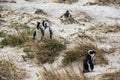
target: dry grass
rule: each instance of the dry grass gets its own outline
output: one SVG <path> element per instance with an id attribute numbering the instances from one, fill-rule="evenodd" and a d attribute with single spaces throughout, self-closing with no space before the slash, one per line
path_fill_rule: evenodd
<path id="1" fill-rule="evenodd" d="M 49 62 L 50 63 L 54 62 L 56 56 L 58 56 L 60 51 L 64 50 L 65 48 L 66 50 L 66 46 L 63 44 L 62 44 L 58 41 L 54 39 L 52 40 L 43 41 L 42 45 L 41 43 L 39 50 L 40 48 L 40 50 L 36 52 L 36 55 L 38 56 L 36 56 L 38 60 L 42 63 Z"/>
<path id="2" fill-rule="evenodd" d="M 43 63 L 50 62 L 50 63 L 54 62 L 56 56 L 58 56 L 60 51 L 64 50 L 65 48 L 66 50 L 66 45 L 61 43 L 61 42 L 55 39 L 49 40 L 44 40 L 40 42 L 36 42 L 29 37 L 31 34 L 32 33 L 30 27 L 25 24 L 12 23 L 10 26 L 10 28 L 14 29 L 14 33 L 13 31 L 12 34 L 5 36 L 4 39 L 0 42 L 2 46 L 11 46 L 13 47 L 18 46 L 24 48 L 26 48 L 22 51 L 26 52 L 26 56 L 22 56 L 25 61 L 25 58 L 33 58 L 35 55 L 36 57 L 37 58 L 39 63 Z M 2 35 L 4 33 L 1 33 L 1 37 Z"/>
<path id="3" fill-rule="evenodd" d="M 75 11 L 75 16 L 77 17 L 75 17 L 78 22 L 89 22 L 94 19 L 90 17 L 87 13 L 76 10 Z"/>
<path id="4" fill-rule="evenodd" d="M 83 42 L 78 44 L 80 45 L 76 47 L 72 50 L 70 51 L 68 51 L 66 52 L 64 57 L 63 62 L 62 60 L 63 65 L 67 65 L 75 61 L 80 61 L 78 60 L 83 61 L 85 54 L 85 52 L 86 54 L 88 50 L 93 49 L 94 49 L 96 53 L 95 56 L 95 64 L 100 64 L 105 63 L 105 64 L 109 62 L 104 58 L 103 51 L 102 49 L 97 48 L 97 46 L 89 42 Z"/>
<path id="5" fill-rule="evenodd" d="M 101 74 L 98 80 L 120 80 L 120 71 L 116 72 L 110 73 Z"/>
<path id="6" fill-rule="evenodd" d="M 120 5 L 120 1 L 118 0 L 96 0 L 96 3 L 99 5 L 108 5 L 112 4 L 117 5 L 115 4 Z"/>
<path id="7" fill-rule="evenodd" d="M 10 2 L 7 0 L 0 0 L 0 3 L 6 2 Z"/>
<path id="8" fill-rule="evenodd" d="M 18 45 L 21 45 L 27 41 L 30 40 L 29 36 L 32 34 L 32 31 L 29 26 L 25 24 L 12 23 L 10 24 L 10 28 L 12 28 L 14 31 L 11 32 L 12 34 L 10 34 L 9 33 L 8 34 L 6 33 L 5 35 L 4 32 L 2 32 L 0 33 L 2 37 L 3 36 L 5 38 L 0 42 L 1 45 L 3 45 L 3 46 L 11 46 L 11 47 L 18 46 Z M 4 36 L 3 35 L 4 35 Z"/>
<path id="9" fill-rule="evenodd" d="M 77 2 L 79 0 L 53 0 L 54 2 L 61 3 L 69 3 L 69 4 Z"/>
<path id="10" fill-rule="evenodd" d="M 74 73 L 76 72 L 72 69 L 74 68 L 65 68 L 61 71 L 57 71 L 53 70 L 48 71 L 46 68 L 45 71 L 42 73 L 40 73 L 40 77 L 41 76 L 43 80 L 87 80 L 87 79 L 81 71 L 79 72 L 81 73 Z M 40 78 L 40 80 L 41 80 L 41 79 Z"/>
<path id="11" fill-rule="evenodd" d="M 41 9 L 37 9 L 35 12 L 35 14 L 39 14 L 46 15 L 48 14 Z"/>
<path id="12" fill-rule="evenodd" d="M 23 41 L 19 36 L 11 35 L 7 35 L 9 36 L 5 36 L 7 37 L 3 39 L 0 43 L 2 46 L 7 46 L 8 45 L 12 47 L 20 45 L 24 43 L 24 39 Z"/>
<path id="13" fill-rule="evenodd" d="M 112 33 L 119 32 L 120 30 L 120 25 L 119 24 L 109 25 L 104 24 L 100 24 L 96 26 L 94 26 L 88 29 L 89 32 L 89 30 L 92 31 L 96 31 L 94 30 L 99 31 L 105 33 Z"/>
<path id="14" fill-rule="evenodd" d="M 107 39 L 107 37 L 102 35 L 103 36 L 96 35 L 95 37 L 95 41 L 102 43 L 105 43 Z"/>
<path id="15" fill-rule="evenodd" d="M 70 17 L 62 19 L 61 18 L 61 22 L 64 24 L 69 24 L 78 23 L 74 18 Z"/>
<path id="16" fill-rule="evenodd" d="M 26 75 L 26 71 L 18 67 L 10 60 L 8 61 L 4 59 L 0 60 L 0 80 L 2 79 L 3 80 L 19 80 L 24 79 L 25 75 Z"/>
<path id="17" fill-rule="evenodd" d="M 33 41 L 32 41 L 25 43 L 24 47 L 25 46 L 30 47 L 28 48 L 32 50 L 32 52 L 34 52 L 36 59 L 37 57 L 38 62 L 43 64 L 44 63 L 49 62 L 50 63 L 54 62 L 56 56 L 58 56 L 61 51 L 65 49 L 66 49 L 66 45 L 64 44 L 63 44 L 57 40 L 54 39 L 50 40 L 46 40 L 39 42 L 41 43 L 37 43 Z"/>

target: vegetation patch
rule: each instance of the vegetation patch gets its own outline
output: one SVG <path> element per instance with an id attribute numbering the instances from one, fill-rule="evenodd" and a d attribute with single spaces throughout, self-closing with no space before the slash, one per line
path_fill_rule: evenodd
<path id="1" fill-rule="evenodd" d="M 61 3 L 67 3 L 71 4 L 77 2 L 79 0 L 53 0 L 54 2 Z"/>
<path id="2" fill-rule="evenodd" d="M 100 64 L 104 63 L 107 64 L 108 62 L 105 58 L 103 54 L 103 50 L 102 50 L 98 48 L 97 47 L 97 46 L 91 43 L 87 42 L 83 42 L 78 44 L 80 45 L 76 47 L 72 50 L 66 52 L 64 57 L 63 62 L 62 60 L 63 65 L 67 65 L 75 61 L 80 61 L 78 60 L 83 61 L 84 58 L 86 53 L 87 53 L 88 50 L 93 49 L 94 49 L 96 53 L 95 56 L 95 64 Z"/>
<path id="3" fill-rule="evenodd" d="M 116 72 L 110 73 L 101 74 L 99 79 L 97 80 L 120 80 L 120 71 Z"/>
<path id="4" fill-rule="evenodd" d="M 53 40 L 44 40 L 38 43 L 37 41 L 37 43 L 34 41 L 32 41 L 25 43 L 25 46 L 30 47 L 28 48 L 32 50 L 32 51 L 35 55 L 35 56 L 40 64 L 41 62 L 42 64 L 47 62 L 52 63 L 54 62 L 56 56 L 58 56 L 61 51 L 66 49 L 66 45 L 64 44 L 63 44 L 57 40 L 55 39 L 51 39 Z"/>
<path id="5" fill-rule="evenodd" d="M 20 80 L 24 79 L 25 75 L 26 75 L 26 71 L 25 70 L 18 67 L 10 60 L 8 61 L 4 59 L 3 59 L 1 60 L 0 61 L 0 80 Z"/>
<path id="6" fill-rule="evenodd" d="M 66 18 L 62 19 L 61 18 L 61 22 L 64 24 L 68 24 L 79 23 L 78 21 L 71 17 Z"/>
<path id="7" fill-rule="evenodd" d="M 0 43 L 1 45 L 6 46 L 8 45 L 12 47 L 20 45 L 24 43 L 24 39 L 23 41 L 19 36 L 9 35 L 7 37 L 3 39 Z"/>
<path id="8" fill-rule="evenodd" d="M 46 15 L 48 14 L 41 9 L 37 9 L 35 12 L 35 14 L 39 14 Z"/>
<path id="9" fill-rule="evenodd" d="M 60 52 L 65 49 L 66 49 L 66 45 L 62 44 L 58 41 L 54 39 L 52 40 L 48 40 L 42 41 L 44 42 L 40 45 L 40 49 L 37 53 L 36 51 L 37 57 L 37 59 L 40 60 L 41 63 L 50 62 L 50 63 L 54 62 L 55 57 L 59 55 L 59 51 Z"/>
<path id="10" fill-rule="evenodd" d="M 6 34 L 2 31 L 0 31 L 0 37 L 5 37 Z"/>
<path id="11" fill-rule="evenodd" d="M 3 33 L 5 32 L 0 32 L 0 36 L 4 37 L 4 38 L 0 43 L 1 45 L 5 46 L 9 46 L 13 47 L 16 46 L 21 45 L 27 41 L 31 39 L 29 37 L 32 33 L 32 31 L 29 26 L 25 24 L 11 23 L 9 27 L 13 29 L 15 31 L 12 31 L 12 34 L 8 34 L 10 35 Z"/>
<path id="12" fill-rule="evenodd" d="M 119 32 L 120 30 L 120 25 L 119 24 L 109 25 L 104 24 L 100 24 L 96 26 L 92 26 L 92 27 L 88 29 L 88 31 L 91 30 L 92 31 L 96 31 L 94 30 L 99 31 L 105 33 L 112 33 Z"/>
<path id="13" fill-rule="evenodd" d="M 65 72 L 55 71 L 54 70 L 48 71 L 46 68 L 45 71 L 42 73 L 40 73 L 40 76 L 42 76 L 42 79 L 45 80 L 88 80 L 84 75 L 82 72 L 80 74 L 76 74 L 72 68 L 64 68 L 63 71 Z M 40 78 L 39 80 L 41 80 Z"/>

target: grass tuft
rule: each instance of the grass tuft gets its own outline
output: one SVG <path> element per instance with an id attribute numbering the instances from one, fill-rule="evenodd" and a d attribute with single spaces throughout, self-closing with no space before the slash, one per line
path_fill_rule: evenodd
<path id="1" fill-rule="evenodd" d="M 8 45 L 12 47 L 20 45 L 24 43 L 24 39 L 23 41 L 19 36 L 9 35 L 7 37 L 3 39 L 0 43 L 1 45 L 6 46 Z"/>
<path id="2" fill-rule="evenodd" d="M 0 37 L 5 37 L 7 35 L 2 31 L 0 31 Z"/>
<path id="3" fill-rule="evenodd" d="M 25 24 L 11 23 L 9 27 L 13 29 L 15 31 L 12 31 L 12 34 L 7 35 L 9 34 L 4 34 L 4 32 L 1 32 L 1 36 L 5 37 L 4 38 L 0 43 L 1 45 L 5 46 L 9 46 L 14 47 L 20 45 L 21 45 L 27 41 L 31 39 L 29 37 L 32 33 L 32 31 L 29 26 Z"/>
<path id="4" fill-rule="evenodd" d="M 100 64 L 104 63 L 107 64 L 108 62 L 104 57 L 103 52 L 104 51 L 98 48 L 97 47 L 97 46 L 89 42 L 82 42 L 81 44 L 80 42 L 78 46 L 77 46 L 72 50 L 66 52 L 64 56 L 64 59 L 62 61 L 63 65 L 67 65 L 73 63 L 71 62 L 80 61 L 78 60 L 83 61 L 84 57 L 88 50 L 93 49 L 94 49 L 96 53 L 95 56 L 96 57 L 95 60 L 95 64 Z"/>
<path id="5" fill-rule="evenodd" d="M 30 48 L 28 49 L 31 49 L 33 53 L 34 53 L 36 58 L 37 58 L 38 62 L 42 64 L 47 63 L 45 62 L 53 63 L 55 59 L 55 57 L 57 57 L 61 51 L 66 49 L 66 45 L 64 44 L 63 44 L 57 40 L 55 39 L 51 39 L 53 40 L 45 40 L 38 43 L 34 41 L 30 41 L 24 44 L 26 45 L 23 46 L 28 47 Z"/>
<path id="6" fill-rule="evenodd" d="M 52 40 L 47 40 L 43 41 L 43 43 L 39 46 L 41 47 L 37 53 L 37 59 L 41 61 L 42 63 L 49 62 L 51 63 L 54 62 L 55 57 L 59 55 L 59 52 L 66 49 L 66 45 L 62 44 L 58 41 L 54 39 Z"/>
<path id="7" fill-rule="evenodd" d="M 2 80 L 6 79 L 4 80 L 19 80 L 24 79 L 24 78 L 26 74 L 25 70 L 22 69 L 18 67 L 10 60 L 8 61 L 4 59 L 1 59 L 0 62 L 0 77 Z"/>
<path id="8" fill-rule="evenodd" d="M 48 14 L 41 9 L 37 9 L 35 12 L 35 14 L 39 14 L 46 15 Z"/>
<path id="9" fill-rule="evenodd" d="M 51 70 L 50 71 L 45 68 L 45 71 L 42 73 L 40 73 L 40 77 L 41 76 L 43 80 L 87 80 L 87 79 L 84 75 L 83 73 L 78 73 L 80 74 L 74 73 L 76 72 L 72 69 L 74 68 L 65 68 L 64 67 L 63 72 L 59 71 Z M 41 79 L 40 78 L 40 80 L 41 80 Z"/>
<path id="10" fill-rule="evenodd" d="M 98 80 L 120 80 L 120 71 L 116 71 L 118 72 L 109 73 L 101 74 Z"/>
<path id="11" fill-rule="evenodd" d="M 88 31 L 99 31 L 105 33 L 112 33 L 119 32 L 120 30 L 120 25 L 116 23 L 117 24 L 112 25 L 100 24 L 96 26 L 94 26 L 88 29 Z"/>

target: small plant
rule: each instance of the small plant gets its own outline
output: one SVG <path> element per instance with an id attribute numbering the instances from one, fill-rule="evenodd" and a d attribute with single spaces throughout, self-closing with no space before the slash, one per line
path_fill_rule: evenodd
<path id="1" fill-rule="evenodd" d="M 37 43 L 34 41 L 30 41 L 25 43 L 24 45 L 25 47 L 29 47 L 30 51 L 34 52 L 32 53 L 35 54 L 36 59 L 37 57 L 38 62 L 43 64 L 44 63 L 49 62 L 50 63 L 54 62 L 55 57 L 58 56 L 61 51 L 66 49 L 66 45 L 64 44 L 63 44 L 57 40 L 54 39 L 50 40 L 44 40 L 39 43 Z M 27 51 L 29 51 L 28 49 Z"/>
<path id="2" fill-rule="evenodd" d="M 18 67 L 10 60 L 8 61 L 4 59 L 1 59 L 0 62 L 0 78 L 5 78 L 3 79 L 2 80 L 6 79 L 4 80 L 19 80 L 24 79 L 24 78 L 26 74 L 25 70 Z"/>
<path id="3" fill-rule="evenodd" d="M 33 51 L 29 48 L 25 48 L 24 47 L 23 52 L 25 52 L 25 55 L 21 55 L 24 61 L 26 61 L 26 59 L 30 59 L 34 58 L 34 56 Z"/>
<path id="4" fill-rule="evenodd" d="M 37 56 L 36 56 L 39 61 L 40 59 L 40 62 L 45 63 L 45 62 L 49 62 L 52 63 L 54 61 L 55 57 L 59 55 L 59 52 L 67 48 L 66 47 L 64 44 L 62 44 L 58 41 L 54 39 L 52 40 L 46 40 L 42 42 L 43 43 L 39 45 L 39 48 L 37 52 L 36 53 Z"/>
<path id="5" fill-rule="evenodd" d="M 68 51 L 66 52 L 64 57 L 63 62 L 62 60 L 63 65 L 67 65 L 75 61 L 80 61 L 78 60 L 83 61 L 84 57 L 88 50 L 93 49 L 94 49 L 96 53 L 95 56 L 96 57 L 95 60 L 95 64 L 107 63 L 107 61 L 104 57 L 103 54 L 103 50 L 102 50 L 98 48 L 96 48 L 98 47 L 93 44 L 88 42 L 83 42 L 78 44 L 80 45 L 76 47 L 72 50 L 70 51 Z"/>
<path id="6" fill-rule="evenodd" d="M 23 51 L 23 52 L 27 53 L 32 52 L 32 50 L 28 48 L 24 48 Z"/>
<path id="7" fill-rule="evenodd" d="M 62 19 L 61 18 L 61 22 L 65 24 L 68 24 L 79 23 L 78 21 L 71 17 L 66 18 Z"/>
<path id="8" fill-rule="evenodd" d="M 13 29 L 15 31 L 11 33 L 13 34 L 8 34 L 10 35 L 6 34 L 4 37 L 4 38 L 0 43 L 1 45 L 6 46 L 10 46 L 14 47 L 15 46 L 21 45 L 27 41 L 31 39 L 29 37 L 32 33 L 32 31 L 29 26 L 25 24 L 11 23 L 9 27 Z M 4 35 L 1 31 L 1 36 L 3 36 Z"/>
<path id="9" fill-rule="evenodd" d="M 46 15 L 48 14 L 41 9 L 37 9 L 35 12 L 35 14 L 39 14 Z"/>
<path id="10" fill-rule="evenodd" d="M 13 35 L 9 35 L 3 39 L 0 43 L 1 45 L 6 46 L 8 45 L 12 47 L 23 44 L 24 42 L 24 40 L 18 36 Z"/>
<path id="11" fill-rule="evenodd" d="M 2 31 L 0 31 L 0 37 L 5 37 L 6 34 Z"/>

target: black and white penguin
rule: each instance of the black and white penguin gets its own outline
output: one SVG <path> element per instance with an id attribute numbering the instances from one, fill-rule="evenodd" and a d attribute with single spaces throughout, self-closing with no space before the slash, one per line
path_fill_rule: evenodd
<path id="1" fill-rule="evenodd" d="M 33 39 L 36 39 L 38 41 L 42 40 L 44 36 L 44 31 L 40 24 L 40 22 L 37 22 L 36 30 L 35 30 L 33 35 Z"/>
<path id="2" fill-rule="evenodd" d="M 64 16 L 65 18 L 72 17 L 72 16 L 69 11 L 68 9 L 64 14 Z"/>
<path id="3" fill-rule="evenodd" d="M 44 29 L 44 34 L 45 32 L 44 38 L 47 39 L 52 39 L 53 37 L 53 32 L 50 26 L 47 25 L 47 22 L 44 22 L 44 27 L 43 25 Z"/>
<path id="4" fill-rule="evenodd" d="M 43 28 L 45 25 L 45 23 L 48 23 L 44 20 L 43 19 L 42 24 Z"/>
<path id="5" fill-rule="evenodd" d="M 83 62 L 83 72 L 89 72 L 93 71 L 94 67 L 93 58 L 95 54 L 95 51 L 93 50 L 88 50 L 88 51 Z"/>

